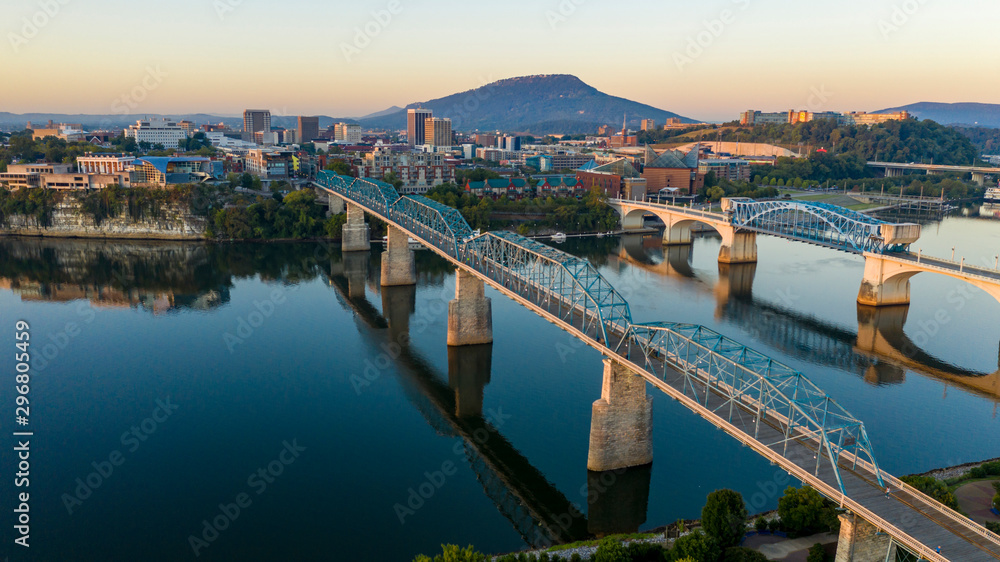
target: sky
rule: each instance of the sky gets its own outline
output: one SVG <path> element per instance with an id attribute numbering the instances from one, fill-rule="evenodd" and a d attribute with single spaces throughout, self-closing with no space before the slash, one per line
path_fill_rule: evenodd
<path id="1" fill-rule="evenodd" d="M 435 99 L 504 78 L 537 74 L 572 74 L 600 90 L 700 120 L 728 122 L 746 110 L 870 111 L 922 101 L 1000 103 L 995 70 L 1000 62 L 995 23 L 1000 20 L 1000 4 L 994 0 L 842 0 L 835 2 L 776 0 L 657 1 L 539 0 L 478 1 L 470 0 L 324 0 L 2 0 L 0 27 L 4 40 L 0 48 L 0 111 L 60 113 L 207 113 L 238 116 L 245 108 L 269 108 L 274 115 L 362 116 L 394 106 Z"/>

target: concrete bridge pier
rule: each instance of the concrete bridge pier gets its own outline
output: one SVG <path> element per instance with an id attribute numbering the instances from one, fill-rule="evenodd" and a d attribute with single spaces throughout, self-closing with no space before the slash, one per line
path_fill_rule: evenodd
<path id="1" fill-rule="evenodd" d="M 448 370 L 449 386 L 455 391 L 455 414 L 458 418 L 481 417 L 485 386 L 490 382 L 492 363 L 492 345 L 488 344 L 457 347 L 448 347 Z"/>
<path id="2" fill-rule="evenodd" d="M 363 208 L 358 205 L 351 203 L 347 203 L 347 221 L 342 230 L 342 251 L 346 253 L 350 252 L 370 251 L 370 236 L 368 227 L 365 221 Z"/>
<path id="3" fill-rule="evenodd" d="M 898 264 L 873 255 L 866 255 L 864 275 L 859 292 L 858 303 L 864 305 L 878 307 L 896 305 L 907 305 L 910 301 L 910 278 L 919 271 L 906 271 Z"/>
<path id="4" fill-rule="evenodd" d="M 348 281 L 348 298 L 363 298 L 365 293 L 370 256 L 368 253 L 354 252 L 342 253 L 343 266 L 344 274 Z"/>
<path id="5" fill-rule="evenodd" d="M 345 201 L 341 198 L 331 193 L 328 193 L 329 205 L 329 215 L 335 215 L 340 214 L 346 212 L 346 208 Z"/>
<path id="6" fill-rule="evenodd" d="M 615 534 L 638 532 L 641 525 L 646 521 L 652 464 L 601 472 L 588 471 L 587 483 L 588 523 L 588 530 L 590 534 L 600 537 Z"/>
<path id="7" fill-rule="evenodd" d="M 716 310 L 715 317 L 720 320 L 725 314 L 725 310 L 731 299 L 742 299 L 747 300 L 752 299 L 753 284 L 757 267 L 757 263 L 747 263 L 733 264 L 718 262 L 719 279 L 713 290 L 716 298 Z"/>
<path id="8" fill-rule="evenodd" d="M 839 538 L 835 562 L 883 562 L 887 560 L 896 560 L 896 546 L 889 535 L 883 533 L 879 533 L 877 528 L 853 513 L 846 513 L 838 516 L 841 522 Z"/>
<path id="9" fill-rule="evenodd" d="M 646 395 L 646 381 L 621 364 L 609 359 L 604 359 L 604 372 L 601 398 L 593 403 L 588 462 L 588 470 L 601 472 L 650 464 L 653 460 L 652 441 L 652 398 Z"/>
<path id="10" fill-rule="evenodd" d="M 674 217 L 673 215 L 659 216 L 665 222 L 665 228 L 663 236 L 663 246 L 689 245 L 692 243 L 692 234 L 691 227 L 693 222 L 689 219 Z"/>
<path id="11" fill-rule="evenodd" d="M 756 232 L 750 232 L 738 231 L 732 227 L 717 227 L 722 237 L 722 243 L 720 249 L 719 262 L 731 264 L 754 263 L 758 261 L 757 255 Z"/>
<path id="12" fill-rule="evenodd" d="M 416 285 L 414 254 L 409 246 L 407 233 L 394 226 L 388 225 L 388 240 L 386 250 L 382 253 L 381 264 L 381 287 L 395 286 Z"/>
<path id="13" fill-rule="evenodd" d="M 493 343 L 492 313 L 491 301 L 485 294 L 484 282 L 473 274 L 460 267 L 456 271 L 456 298 L 449 303 L 447 342 L 449 346 L 465 346 Z"/>

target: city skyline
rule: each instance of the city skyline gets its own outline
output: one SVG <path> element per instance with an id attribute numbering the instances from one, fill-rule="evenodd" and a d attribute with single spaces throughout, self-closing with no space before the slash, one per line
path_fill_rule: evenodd
<path id="1" fill-rule="evenodd" d="M 277 8 L 239 0 L 181 0 L 168 6 L 148 7 L 148 25 L 138 25 L 122 0 L 99 0 L 86 7 L 71 0 L 36 0 L 8 8 L 1 61 L 8 73 L 25 78 L 0 84 L 1 111 L 16 113 L 118 113 L 239 115 L 247 107 L 270 108 L 274 115 L 319 115 L 355 117 L 469 90 L 499 79 L 536 74 L 573 74 L 598 90 L 700 120 L 726 122 L 748 108 L 776 111 L 792 108 L 831 111 L 871 111 L 923 101 L 1000 103 L 1000 95 L 980 73 L 1000 56 L 988 48 L 991 23 L 1000 17 L 1000 7 L 979 0 L 956 7 L 911 0 L 884 3 L 844 2 L 835 10 L 815 5 L 763 6 L 752 0 L 733 0 L 702 4 L 634 2 L 625 16 L 616 7 L 576 0 L 535 4 L 520 0 L 485 6 L 448 1 L 427 9 L 396 0 L 337 6 L 304 0 L 292 0 Z M 493 34 L 500 29 L 506 41 L 489 44 L 474 41 L 476 25 Z M 67 99 L 66 84 L 86 84 Z M 670 21 L 669 33 L 663 34 L 663 21 Z"/>

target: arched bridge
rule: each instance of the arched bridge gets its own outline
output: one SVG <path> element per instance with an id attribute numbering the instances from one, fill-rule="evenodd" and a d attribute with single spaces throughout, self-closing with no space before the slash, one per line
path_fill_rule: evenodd
<path id="1" fill-rule="evenodd" d="M 683 245 L 692 243 L 692 227 L 701 224 L 718 231 L 722 238 L 719 256 L 720 263 L 757 263 L 756 234 L 770 235 L 830 248 L 864 256 L 866 261 L 865 274 L 859 290 L 858 303 L 871 306 L 909 304 L 909 279 L 920 271 L 947 275 L 967 282 L 983 290 L 1000 301 L 1000 274 L 995 270 L 909 253 L 909 246 L 920 238 L 921 226 L 913 223 L 889 223 L 849 209 L 819 202 L 784 200 L 757 201 L 746 198 L 723 198 L 722 213 L 718 213 L 641 201 L 611 199 L 608 204 L 619 213 L 625 230 L 642 229 L 645 215 L 653 214 L 665 222 L 663 245 Z"/>
<path id="2" fill-rule="evenodd" d="M 509 232 L 474 234 L 456 210 L 422 197 L 401 197 L 386 183 L 319 172 L 316 186 L 348 203 L 348 221 L 344 228 L 344 248 L 359 247 L 355 234 L 364 231 L 363 213 L 370 213 L 389 224 L 389 240 L 382 264 L 382 284 L 402 283 L 414 263 L 405 243 L 410 236 L 457 266 L 456 299 L 449 304 L 449 344 L 469 343 L 470 335 L 492 337 L 489 301 L 482 296 L 485 283 L 581 340 L 607 357 L 601 401 L 594 402 L 589 466 L 618 456 L 634 458 L 633 467 L 651 462 L 653 451 L 635 445 L 648 439 L 650 412 L 644 386 L 632 383 L 637 376 L 872 525 L 888 538 L 929 561 L 1000 559 L 1000 537 L 880 470 L 863 424 L 799 372 L 705 327 L 686 324 L 634 321 L 629 304 L 589 262 Z M 626 443 L 609 429 L 612 421 L 636 420 L 635 443 Z M 886 484 L 897 491 L 890 499 L 882 495 Z M 947 555 L 935 553 L 930 545 L 944 545 Z"/>

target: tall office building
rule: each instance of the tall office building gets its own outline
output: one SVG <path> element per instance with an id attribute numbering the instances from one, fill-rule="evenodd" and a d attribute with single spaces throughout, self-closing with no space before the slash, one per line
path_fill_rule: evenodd
<path id="1" fill-rule="evenodd" d="M 254 133 L 259 132 L 270 132 L 271 124 L 271 115 L 269 110 L 245 110 L 244 115 L 243 136 L 243 140 L 254 141 Z"/>
<path id="2" fill-rule="evenodd" d="M 643 119 L 641 123 L 641 131 L 651 131 L 656 130 L 655 120 L 651 119 Z"/>
<path id="3" fill-rule="evenodd" d="M 433 117 L 433 113 L 431 110 L 419 109 L 409 109 L 407 117 L 408 119 L 407 137 L 409 146 L 413 146 L 424 143 L 426 133 L 425 122 Z"/>
<path id="4" fill-rule="evenodd" d="M 452 146 L 453 142 L 451 124 L 451 120 L 447 118 L 432 118 L 425 120 L 425 131 L 424 144 L 434 146 Z"/>
<path id="5" fill-rule="evenodd" d="M 314 140 L 319 137 L 319 122 L 318 117 L 314 117 L 298 116 L 298 140 L 302 143 L 306 143 Z"/>

